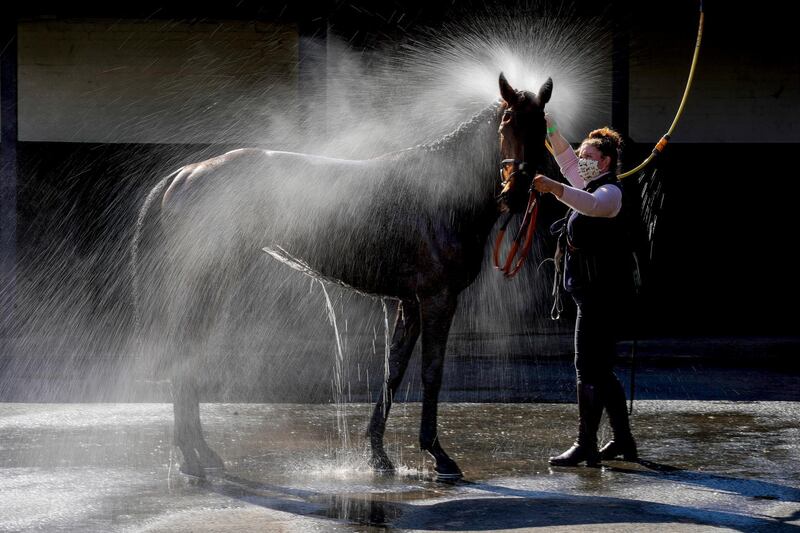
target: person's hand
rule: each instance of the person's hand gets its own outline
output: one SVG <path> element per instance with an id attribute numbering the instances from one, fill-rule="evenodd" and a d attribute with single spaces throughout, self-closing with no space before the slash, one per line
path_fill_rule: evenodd
<path id="1" fill-rule="evenodd" d="M 543 175 L 539 174 L 533 178 L 533 186 L 535 190 L 541 193 L 551 193 L 560 198 L 563 193 L 563 186 L 562 184 Z"/>
<path id="2" fill-rule="evenodd" d="M 551 114 L 545 113 L 544 117 L 546 122 L 546 125 L 548 136 L 552 135 L 558 129 L 556 121 Z"/>

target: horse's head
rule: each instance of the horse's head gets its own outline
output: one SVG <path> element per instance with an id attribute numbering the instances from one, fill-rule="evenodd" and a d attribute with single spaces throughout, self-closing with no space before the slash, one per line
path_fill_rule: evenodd
<path id="1" fill-rule="evenodd" d="M 502 72 L 499 78 L 503 114 L 499 128 L 501 164 L 500 168 L 501 190 L 498 199 L 503 209 L 517 212 L 525 209 L 532 178 L 537 172 L 543 158 L 546 129 L 544 114 L 544 107 L 551 97 L 553 84 L 549 77 L 536 94 L 526 91 L 518 91 L 511 87 Z"/>

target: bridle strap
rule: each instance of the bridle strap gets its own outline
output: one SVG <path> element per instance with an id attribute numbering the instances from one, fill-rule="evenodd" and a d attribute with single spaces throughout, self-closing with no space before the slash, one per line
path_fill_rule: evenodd
<path id="1" fill-rule="evenodd" d="M 509 223 L 514 214 L 509 212 L 503 222 L 496 238 L 493 253 L 493 263 L 495 268 L 502 271 L 505 277 L 510 278 L 517 274 L 524 264 L 532 246 L 538 212 L 538 196 L 535 190 L 531 186 L 528 202 L 521 225 L 513 239 L 511 247 L 502 266 L 500 264 L 500 250 Z M 501 165 L 512 164 L 519 167 L 508 176 L 507 182 L 514 174 L 525 171 L 526 162 L 513 159 L 506 159 L 501 161 Z M 520 242 L 524 234 L 524 242 Z"/>
<path id="2" fill-rule="evenodd" d="M 524 174 L 527 173 L 527 162 L 515 159 L 505 159 L 500 161 L 501 168 L 506 165 L 511 164 L 515 167 L 513 171 L 505 178 L 505 182 L 509 181 L 513 177 L 517 174 L 520 173 Z"/>
<path id="3" fill-rule="evenodd" d="M 514 213 L 509 213 L 502 225 L 496 239 L 493 254 L 494 267 L 501 270 L 506 278 L 510 278 L 516 275 L 524 264 L 532 245 L 538 211 L 538 195 L 531 184 L 528 202 L 522 222 L 513 240 L 505 261 L 501 268 L 499 258 L 501 245 L 508 225 Z M 523 145 L 522 160 L 509 158 L 500 161 L 501 177 L 504 187 L 518 174 L 527 174 L 528 163 L 524 159 L 525 155 Z M 507 176 L 503 175 L 503 167 L 509 164 L 513 165 L 512 171 Z M 520 251 L 520 242 L 524 233 L 524 241 Z M 512 110 L 506 109 L 504 113 L 513 114 Z"/>

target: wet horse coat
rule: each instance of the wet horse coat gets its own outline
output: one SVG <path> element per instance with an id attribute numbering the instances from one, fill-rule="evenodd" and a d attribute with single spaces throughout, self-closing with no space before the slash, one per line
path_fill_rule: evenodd
<path id="1" fill-rule="evenodd" d="M 548 81 L 538 95 L 514 92 L 501 76 L 501 89 L 505 102 L 492 105 L 437 142 L 367 160 L 350 161 L 303 154 L 255 149 L 234 150 L 218 157 L 183 167 L 160 182 L 151 192 L 140 211 L 132 257 L 140 330 L 171 359 L 176 444 L 183 453 L 182 471 L 202 477 L 205 468 L 222 467 L 222 461 L 207 444 L 201 430 L 197 379 L 189 362 L 193 353 L 208 350 L 211 324 L 230 304 L 236 284 L 266 260 L 262 248 L 286 262 L 300 264 L 316 275 L 343 283 L 361 292 L 400 300 L 389 357 L 389 373 L 385 393 L 376 405 L 368 430 L 372 447 L 372 465 L 380 471 L 394 468 L 383 448 L 383 436 L 392 398 L 402 379 L 417 339 L 421 336 L 423 399 L 419 446 L 432 454 L 440 477 L 461 477 L 460 470 L 442 449 L 437 436 L 437 406 L 447 339 L 459 293 L 473 282 L 481 268 L 486 240 L 500 212 L 496 196 L 497 167 L 504 143 L 498 144 L 498 129 L 519 146 L 538 142 L 527 162 L 536 167 L 544 135 L 543 109 L 553 85 Z M 510 105 L 520 110 L 514 132 L 501 114 Z"/>

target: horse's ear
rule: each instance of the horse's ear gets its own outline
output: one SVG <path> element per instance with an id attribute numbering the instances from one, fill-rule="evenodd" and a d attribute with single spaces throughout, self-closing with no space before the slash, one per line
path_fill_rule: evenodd
<path id="1" fill-rule="evenodd" d="M 503 100 L 510 106 L 514 105 L 518 100 L 519 97 L 517 93 L 510 85 L 502 72 L 501 72 L 499 76 L 499 81 L 500 93 Z"/>
<path id="2" fill-rule="evenodd" d="M 538 95 L 539 100 L 541 105 L 544 106 L 550 100 L 552 92 L 553 86 L 552 78 L 548 77 L 548 79 L 544 83 L 539 90 Z"/>

